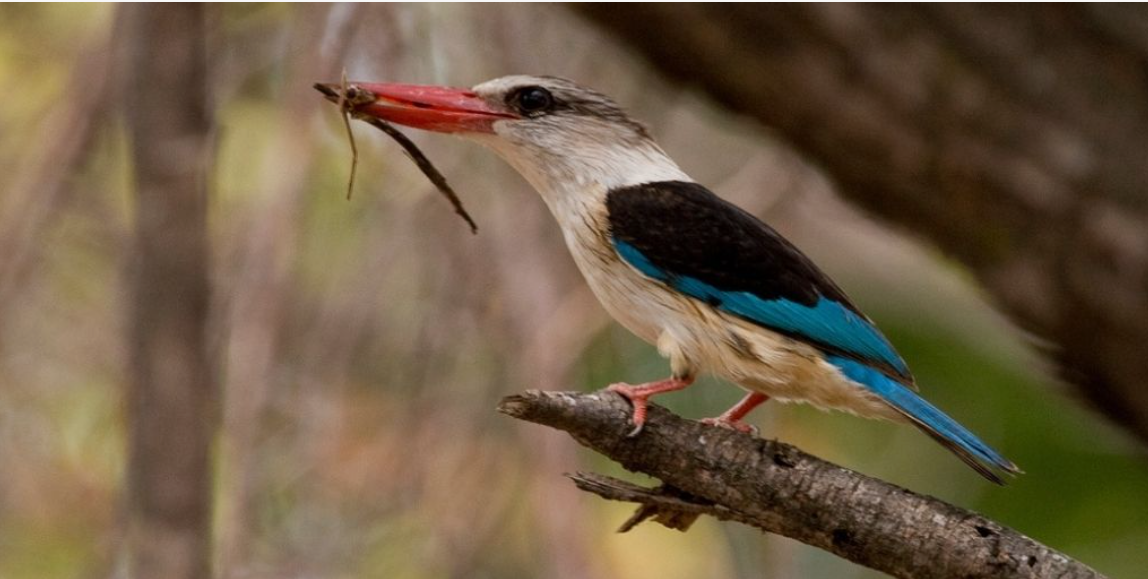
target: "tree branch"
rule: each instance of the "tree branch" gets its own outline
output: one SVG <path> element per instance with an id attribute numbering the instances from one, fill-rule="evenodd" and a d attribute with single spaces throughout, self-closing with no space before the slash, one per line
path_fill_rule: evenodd
<path id="1" fill-rule="evenodd" d="M 631 406 L 621 396 L 603 391 L 592 394 L 530 391 L 504 398 L 497 409 L 506 415 L 566 431 L 578 442 L 620 463 L 625 468 L 658 478 L 666 484 L 658 489 L 646 489 L 605 477 L 580 474 L 572 476 L 579 487 L 609 499 L 637 502 L 643 505 L 622 531 L 650 517 L 674 528 L 686 528 L 697 515 L 706 514 L 751 525 L 765 531 L 789 537 L 897 577 L 930 578 L 1094 578 L 1102 576 L 1081 563 L 975 513 L 832 464 L 785 444 L 683 419 L 653 404 L 642 434 L 629 438 Z"/>

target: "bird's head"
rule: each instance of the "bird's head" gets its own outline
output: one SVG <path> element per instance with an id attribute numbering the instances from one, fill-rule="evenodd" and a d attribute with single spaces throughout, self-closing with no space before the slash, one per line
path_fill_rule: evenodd
<path id="1" fill-rule="evenodd" d="M 368 97 L 355 105 L 356 114 L 373 116 L 402 125 L 438 132 L 451 133 L 480 142 L 496 151 L 551 201 L 589 189 L 604 189 L 650 181 L 684 179 L 684 174 L 650 137 L 644 126 L 632 119 L 609 97 L 561 78 L 538 76 L 514 75 L 487 81 L 469 89 L 416 85 L 372 83 L 354 83 Z M 338 86 L 327 85 L 329 97 Z"/>

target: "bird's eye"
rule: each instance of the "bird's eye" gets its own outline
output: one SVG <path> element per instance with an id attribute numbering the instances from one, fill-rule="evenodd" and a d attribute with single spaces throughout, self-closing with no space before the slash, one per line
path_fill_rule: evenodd
<path id="1" fill-rule="evenodd" d="M 528 115 L 536 115 L 550 110 L 554 104 L 554 99 L 551 93 L 542 87 L 532 86 L 519 89 L 513 93 L 511 100 L 512 104 L 522 113 Z"/>

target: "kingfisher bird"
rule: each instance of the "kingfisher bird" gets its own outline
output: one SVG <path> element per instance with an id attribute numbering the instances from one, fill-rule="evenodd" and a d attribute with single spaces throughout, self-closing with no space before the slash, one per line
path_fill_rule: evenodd
<path id="1" fill-rule="evenodd" d="M 741 420 L 754 408 L 770 398 L 914 424 L 988 479 L 1002 485 L 998 471 L 1014 474 L 1021 472 L 1012 462 L 919 395 L 908 366 L 876 326 L 806 255 L 764 222 L 692 180 L 651 137 L 649 131 L 604 94 L 558 77 L 511 75 L 484 82 L 469 89 L 390 83 L 351 83 L 372 96 L 354 106 L 354 113 L 431 131 L 455 134 L 488 146 L 513 167 L 537 190 L 557 221 L 573 259 L 601 304 L 622 326 L 654 346 L 669 361 L 670 377 L 641 385 L 613 384 L 608 388 L 632 402 L 633 436 L 641 432 L 650 396 L 687 388 L 703 370 L 747 390 L 747 395 L 726 412 L 705 422 L 742 431 L 753 431 Z M 328 84 L 323 91 L 329 95 L 341 85 Z"/>

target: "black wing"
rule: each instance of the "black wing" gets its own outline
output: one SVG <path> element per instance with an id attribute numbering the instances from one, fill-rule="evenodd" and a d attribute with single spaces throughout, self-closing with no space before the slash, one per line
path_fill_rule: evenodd
<path id="1" fill-rule="evenodd" d="M 913 384 L 908 368 L 886 339 L 841 290 L 813 262 L 768 225 L 696 183 L 671 181 L 642 184 L 611 190 L 606 198 L 612 239 L 619 254 L 635 268 L 681 292 L 767 328 L 814 345 L 822 350 L 861 361 L 907 384 Z"/>

